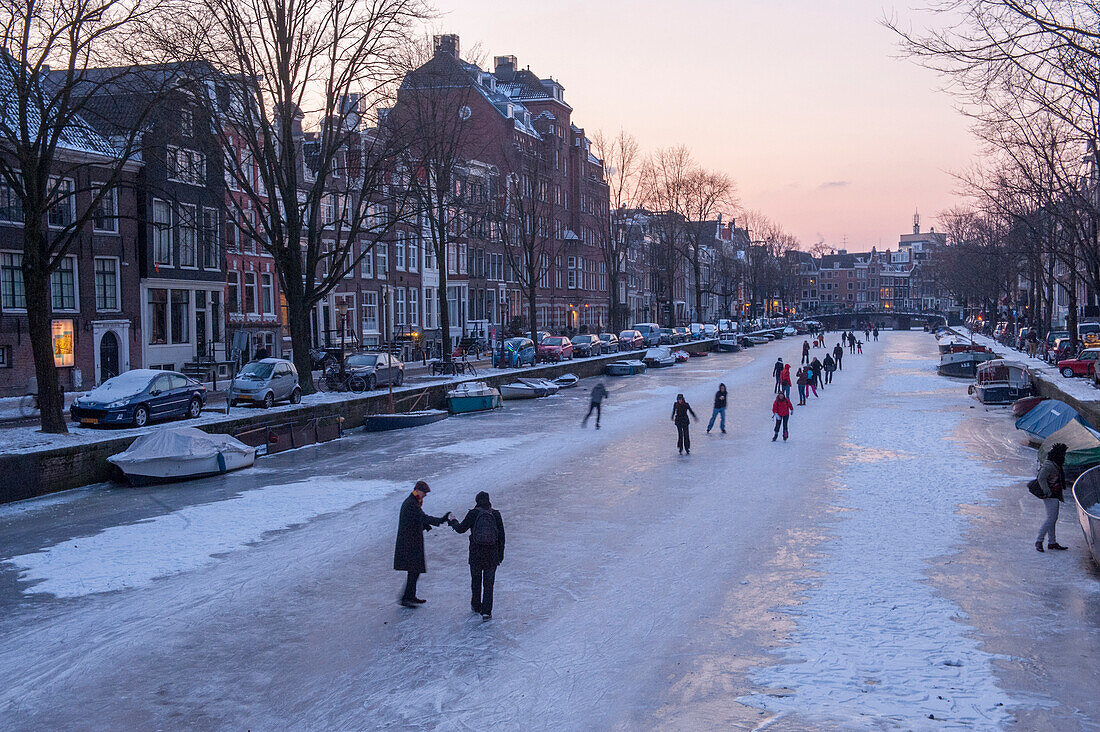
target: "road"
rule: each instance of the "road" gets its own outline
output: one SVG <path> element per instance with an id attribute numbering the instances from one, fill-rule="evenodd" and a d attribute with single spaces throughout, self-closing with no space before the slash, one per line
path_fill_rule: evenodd
<path id="1" fill-rule="evenodd" d="M 1023 486 L 1035 461 L 1002 409 L 982 408 L 966 396 L 964 384 L 934 376 L 935 343 L 926 333 L 890 333 L 846 359 L 836 381 L 791 418 L 791 441 L 771 443 L 771 368 L 777 355 L 797 360 L 801 341 L 785 340 L 737 354 L 716 354 L 675 368 L 608 382 L 612 390 L 601 430 L 579 428 L 591 382 L 542 401 L 509 404 L 499 413 L 455 418 L 407 433 L 363 435 L 266 458 L 246 473 L 148 490 L 100 486 L 0 508 L 0 725 L 13 729 L 197 728 L 206 729 L 705 729 L 802 729 L 831 723 L 852 728 L 1094 728 L 1100 725 L 1100 575 L 1090 563 L 1072 512 L 1064 511 L 1058 537 L 1071 551 L 1041 556 L 1031 548 L 1041 509 Z M 465 538 L 443 527 L 427 534 L 428 573 L 420 581 L 421 609 L 396 605 L 403 578 L 391 568 L 398 505 L 418 477 L 433 485 L 424 507 L 434 515 L 470 508 L 477 490 L 488 490 L 508 525 L 508 557 L 498 572 L 495 616 L 488 623 L 469 612 Z M 705 421 L 693 426 L 693 454 L 679 457 L 669 416 L 674 395 L 683 392 L 704 421 L 719 380 L 731 390 L 729 434 L 704 434 Z"/>

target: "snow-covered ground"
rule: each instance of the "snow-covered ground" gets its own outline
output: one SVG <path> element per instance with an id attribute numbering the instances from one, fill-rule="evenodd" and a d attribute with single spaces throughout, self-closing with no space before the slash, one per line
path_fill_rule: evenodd
<path id="1" fill-rule="evenodd" d="M 834 383 L 791 417 L 791 441 L 771 443 L 771 368 L 777 355 L 797 359 L 802 340 L 792 339 L 630 378 L 612 379 L 601 430 L 579 428 L 593 378 L 557 395 L 395 434 L 365 434 L 274 456 L 249 471 L 174 486 L 142 489 L 100 485 L 0 509 L 0 727 L 47 729 L 95 728 L 312 729 L 416 728 L 451 729 L 912 729 L 969 728 L 1084 729 L 1099 726 L 1100 582 L 1070 511 L 1062 515 L 1059 538 L 1071 551 L 1040 555 L 1031 547 L 1041 508 L 1024 487 L 1035 457 L 1016 437 L 1006 408 L 985 408 L 966 396 L 965 383 L 935 376 L 936 344 L 927 333 L 888 333 L 846 360 Z M 468 610 L 467 539 L 442 526 L 426 535 L 428 570 L 420 585 L 428 604 L 412 611 L 396 605 L 403 577 L 391 569 L 398 505 L 417 477 L 433 485 L 424 507 L 436 516 L 470 507 L 475 491 L 488 489 L 508 528 L 508 556 L 498 572 L 494 619 L 485 623 Z M 685 393 L 698 415 L 691 456 L 677 456 L 669 413 L 676 393 Z M 704 433 L 711 397 L 720 380 L 731 389 L 728 435 Z"/>

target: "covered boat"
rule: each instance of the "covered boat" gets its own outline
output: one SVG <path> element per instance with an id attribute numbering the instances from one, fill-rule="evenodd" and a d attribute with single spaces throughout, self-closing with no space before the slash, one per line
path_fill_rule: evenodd
<path id="1" fill-rule="evenodd" d="M 1091 555 L 1096 563 L 1100 565 L 1100 467 L 1094 467 L 1082 474 L 1075 482 L 1071 491 L 1080 524 Z"/>
<path id="2" fill-rule="evenodd" d="M 424 410 L 399 413 L 367 415 L 364 420 L 364 431 L 375 432 L 402 429 L 420 426 L 439 421 L 448 417 L 449 413 L 443 410 Z"/>
<path id="3" fill-rule="evenodd" d="M 668 348 L 663 346 L 658 346 L 647 350 L 644 355 L 642 361 L 649 367 L 661 368 L 673 366 L 676 362 L 676 358 Z"/>
<path id="4" fill-rule="evenodd" d="M 1052 434 L 1072 421 L 1078 421 L 1086 424 L 1074 408 L 1063 402 L 1052 399 L 1043 401 L 1022 417 L 1016 420 L 1015 426 L 1029 435 L 1033 441 L 1040 443 Z"/>
<path id="5" fill-rule="evenodd" d="M 677 363 L 681 363 L 686 362 L 690 359 L 691 355 L 689 352 L 682 350 L 675 350 L 677 351 L 672 351 L 672 355 Z"/>
<path id="6" fill-rule="evenodd" d="M 251 466 L 255 460 L 256 449 L 228 435 L 210 434 L 193 427 L 166 426 L 136 438 L 125 451 L 107 458 L 109 462 L 117 466 L 133 485 L 144 485 L 194 479 L 223 473 Z"/>
<path id="7" fill-rule="evenodd" d="M 1038 458 L 1041 463 L 1045 460 L 1052 446 L 1063 442 L 1067 447 L 1064 469 L 1068 478 L 1072 479 L 1087 469 L 1100 464 L 1100 433 L 1082 422 L 1073 420 L 1044 439 L 1039 449 Z"/>
<path id="8" fill-rule="evenodd" d="M 1028 367 L 1023 363 L 1001 359 L 995 359 L 976 365 L 976 382 L 970 389 L 983 404 L 1007 404 L 1029 395 L 1031 391 L 1031 376 Z"/>
<path id="9" fill-rule="evenodd" d="M 954 377 L 975 377 L 978 365 L 996 358 L 994 353 L 986 351 L 960 351 L 942 354 L 938 371 L 939 375 Z"/>
<path id="10" fill-rule="evenodd" d="M 480 381 L 463 382 L 447 393 L 448 409 L 453 414 L 474 412 L 491 410 L 502 406 L 502 400 L 500 391 Z"/>
<path id="11" fill-rule="evenodd" d="M 615 376 L 629 376 L 646 372 L 647 366 L 643 361 L 632 359 L 612 362 L 607 365 L 605 370 L 608 375 Z"/>
<path id="12" fill-rule="evenodd" d="M 553 379 L 553 383 L 560 388 L 570 388 L 577 385 L 579 382 L 579 377 L 571 373 L 565 373 Z"/>
<path id="13" fill-rule="evenodd" d="M 737 352 L 741 350 L 737 335 L 732 333 L 722 333 L 718 338 L 717 346 L 719 351 L 728 352 Z"/>
<path id="14" fill-rule="evenodd" d="M 559 390 L 558 386 L 551 381 L 539 378 L 520 378 L 515 382 L 501 386 L 500 391 L 502 398 L 508 400 L 538 398 L 554 394 Z"/>
<path id="15" fill-rule="evenodd" d="M 1012 412 L 1015 417 L 1019 418 L 1030 412 L 1033 408 L 1046 399 L 1046 397 L 1036 396 L 1029 396 L 1016 400 L 1012 405 Z"/>

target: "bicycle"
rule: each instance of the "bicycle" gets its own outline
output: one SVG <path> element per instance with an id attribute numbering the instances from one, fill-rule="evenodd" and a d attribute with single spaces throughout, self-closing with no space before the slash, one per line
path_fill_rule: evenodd
<path id="1" fill-rule="evenodd" d="M 360 393 L 367 390 L 367 382 L 363 377 L 355 375 L 349 372 L 330 371 L 322 374 L 317 383 L 318 390 L 325 392 L 347 392 Z"/>

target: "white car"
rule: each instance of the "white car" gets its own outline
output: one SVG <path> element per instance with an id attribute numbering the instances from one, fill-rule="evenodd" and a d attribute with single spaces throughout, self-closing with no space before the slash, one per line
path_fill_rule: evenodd
<path id="1" fill-rule="evenodd" d="M 703 324 L 703 331 L 704 337 L 708 338 L 712 338 L 716 337 L 717 333 L 717 326 L 713 324 Z"/>

